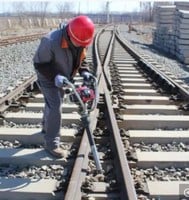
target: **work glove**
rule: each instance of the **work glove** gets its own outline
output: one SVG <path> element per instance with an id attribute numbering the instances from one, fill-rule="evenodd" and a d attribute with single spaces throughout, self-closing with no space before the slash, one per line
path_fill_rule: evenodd
<path id="1" fill-rule="evenodd" d="M 83 71 L 81 74 L 82 78 L 83 76 L 84 81 L 90 81 L 92 77 L 92 74 L 91 73 L 87 71 Z"/>
<path id="2" fill-rule="evenodd" d="M 90 86 L 92 84 L 93 78 L 92 79 L 93 75 L 91 73 L 87 71 L 83 71 L 81 74 L 81 75 L 83 78 L 83 85 Z"/>
<path id="3" fill-rule="evenodd" d="M 55 81 L 55 85 L 60 88 L 67 86 L 67 82 L 68 82 L 67 78 L 63 76 L 58 74 L 57 76 L 56 74 Z"/>

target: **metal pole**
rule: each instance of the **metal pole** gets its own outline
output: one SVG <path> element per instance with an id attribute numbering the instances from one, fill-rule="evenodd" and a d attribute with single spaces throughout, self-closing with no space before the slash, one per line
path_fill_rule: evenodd
<path id="1" fill-rule="evenodd" d="M 103 172 L 102 168 L 98 154 L 94 139 L 92 135 L 92 132 L 90 128 L 90 123 L 88 115 L 83 115 L 81 119 L 84 127 L 86 128 L 86 130 L 89 142 L 91 149 L 91 151 L 93 155 L 96 167 L 98 172 L 101 173 Z"/>

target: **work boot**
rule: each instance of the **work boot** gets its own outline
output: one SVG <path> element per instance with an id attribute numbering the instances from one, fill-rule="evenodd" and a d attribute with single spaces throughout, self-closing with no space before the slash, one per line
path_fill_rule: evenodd
<path id="1" fill-rule="evenodd" d="M 62 148 L 57 145 L 58 146 L 53 147 L 53 148 L 45 144 L 44 147 L 44 148 L 48 153 L 57 158 L 66 158 L 67 156 L 67 151 L 62 149 Z"/>

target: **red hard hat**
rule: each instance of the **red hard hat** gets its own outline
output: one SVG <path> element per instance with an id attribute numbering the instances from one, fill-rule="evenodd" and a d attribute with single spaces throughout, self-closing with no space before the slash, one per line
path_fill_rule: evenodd
<path id="1" fill-rule="evenodd" d="M 83 47 L 87 46 L 91 43 L 93 39 L 94 29 L 94 25 L 91 19 L 86 16 L 82 15 L 80 15 L 71 20 L 68 24 L 68 34 L 73 41 L 74 43 L 78 44 L 78 45 Z"/>

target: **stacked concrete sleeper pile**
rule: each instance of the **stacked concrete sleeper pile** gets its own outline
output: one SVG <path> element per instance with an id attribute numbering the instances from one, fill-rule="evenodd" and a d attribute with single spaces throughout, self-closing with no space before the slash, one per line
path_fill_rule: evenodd
<path id="1" fill-rule="evenodd" d="M 189 64 L 189 2 L 178 2 L 174 4 L 176 5 L 168 6 L 159 6 L 156 11 L 156 28 L 153 34 L 153 44 L 160 49 L 162 49 L 166 52 L 172 55 L 177 57 L 181 62 L 185 64 Z M 180 10 L 184 8 L 186 10 Z"/>

